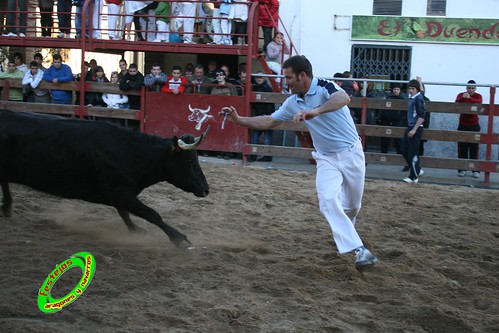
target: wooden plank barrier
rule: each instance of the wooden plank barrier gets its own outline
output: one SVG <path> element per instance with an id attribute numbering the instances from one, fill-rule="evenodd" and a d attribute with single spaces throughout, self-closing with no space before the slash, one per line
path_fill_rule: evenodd
<path id="1" fill-rule="evenodd" d="M 456 170 L 478 170 L 486 173 L 485 186 L 488 186 L 489 177 L 488 173 L 499 173 L 499 162 L 488 160 L 475 160 L 422 156 L 422 163 L 425 167 Z M 458 131 L 431 129 L 425 129 L 422 139 L 438 141 L 479 143 L 490 146 L 499 144 L 499 133 L 493 133 Z M 437 113 L 468 114 L 477 114 L 488 117 L 491 122 L 494 116 L 499 116 L 499 105 L 489 105 L 437 102 L 426 102 L 427 112 Z M 248 144 L 242 153 L 259 155 L 309 159 L 314 148 L 269 146 L 254 144 Z M 400 110 L 406 113 L 407 107 L 407 100 L 394 100 L 363 98 L 351 98 L 349 107 L 360 109 L 365 108 L 383 110 Z M 357 130 L 361 136 L 387 137 L 394 138 L 402 138 L 406 127 L 398 127 L 362 124 L 356 124 Z M 372 152 L 366 152 L 366 162 L 374 164 L 401 165 L 406 164 L 402 156 L 397 154 L 387 154 Z M 270 93 L 256 93 L 251 100 L 252 102 L 269 103 L 282 103 L 289 95 Z M 304 124 L 282 123 L 274 129 L 278 130 L 293 131 L 301 133 L 308 131 Z M 488 114 L 492 108 L 493 115 Z"/>

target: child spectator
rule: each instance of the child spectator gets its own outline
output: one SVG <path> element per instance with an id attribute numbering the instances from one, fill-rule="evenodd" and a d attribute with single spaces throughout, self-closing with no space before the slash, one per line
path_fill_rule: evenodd
<path id="1" fill-rule="evenodd" d="M 7 71 L 1 72 L 0 75 L 0 79 L 22 79 L 24 76 L 24 72 L 18 69 L 17 68 L 15 63 L 14 60 L 9 60 L 8 63 Z M 9 101 L 13 101 L 22 102 L 23 100 L 23 94 L 22 89 L 18 88 L 14 88 L 10 87 L 9 90 L 9 95 L 8 97 Z"/>
<path id="2" fill-rule="evenodd" d="M 43 89 L 37 88 L 43 78 L 44 72 L 39 67 L 37 61 L 31 61 L 29 70 L 25 74 L 22 81 L 22 84 L 25 90 L 25 94 L 27 95 L 27 102 L 42 103 L 50 103 L 50 95 L 48 89 Z"/>
<path id="3" fill-rule="evenodd" d="M 129 109 L 128 98 L 127 96 L 122 94 L 117 94 L 105 93 L 101 96 L 104 102 L 107 106 L 108 108 L 119 109 Z M 110 82 L 113 84 L 119 84 L 118 76 L 118 72 L 112 72 L 111 75 Z"/>
<path id="4" fill-rule="evenodd" d="M 99 106 L 106 107 L 106 103 L 103 101 L 102 97 L 102 93 L 94 92 L 88 92 L 85 96 L 85 104 L 88 106 Z M 105 75 L 103 68 L 100 66 L 96 66 L 91 77 L 88 81 L 92 82 L 96 82 L 100 83 L 109 82 L 108 78 Z"/>

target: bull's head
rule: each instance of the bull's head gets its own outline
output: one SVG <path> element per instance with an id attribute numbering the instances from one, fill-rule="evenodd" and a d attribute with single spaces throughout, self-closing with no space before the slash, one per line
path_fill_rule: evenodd
<path id="1" fill-rule="evenodd" d="M 167 176 L 167 181 L 179 188 L 187 192 L 190 192 L 199 197 L 204 197 L 208 195 L 209 191 L 209 187 L 204 174 L 200 166 L 197 154 L 195 150 L 201 143 L 208 134 L 210 128 L 209 126 L 200 137 L 194 137 L 191 135 L 185 135 L 180 138 L 174 137 L 173 142 L 174 157 L 173 158 L 173 167 L 168 169 L 170 170 Z"/>

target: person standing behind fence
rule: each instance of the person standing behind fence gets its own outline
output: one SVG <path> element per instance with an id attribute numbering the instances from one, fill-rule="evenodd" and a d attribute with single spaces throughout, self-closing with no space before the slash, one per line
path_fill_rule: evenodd
<path id="1" fill-rule="evenodd" d="M 108 38 L 111 40 L 120 40 L 121 21 L 121 17 L 119 15 L 121 11 L 122 7 L 122 0 L 106 0 L 107 4 L 108 16 Z"/>
<path id="2" fill-rule="evenodd" d="M 299 55 L 288 58 L 283 64 L 284 75 L 288 86 L 292 94 L 273 115 L 254 117 L 241 117 L 233 106 L 230 111 L 221 112 L 230 122 L 253 129 L 269 130 L 284 122 L 301 122 L 307 127 L 313 139 L 315 150 L 312 154 L 317 163 L 316 185 L 320 209 L 330 226 L 336 246 L 340 254 L 351 252 L 355 252 L 355 268 L 361 271 L 373 266 L 378 260 L 364 245 L 355 228 L 356 219 L 361 207 L 365 176 L 365 160 L 362 144 L 348 108 L 349 96 L 335 83 L 314 77 L 311 64 L 307 58 Z"/>
<path id="3" fill-rule="evenodd" d="M 190 93 L 207 94 L 211 93 L 212 84 L 212 80 L 205 76 L 204 66 L 201 64 L 197 64 L 194 69 L 194 73 L 193 78 L 190 79 L 187 87 L 186 88 L 185 93 Z"/>
<path id="4" fill-rule="evenodd" d="M 233 19 L 234 25 L 234 33 L 237 35 L 244 35 L 242 36 L 233 36 L 232 41 L 234 45 L 247 45 L 247 36 L 246 38 L 247 31 L 248 7 L 247 0 L 237 0 L 237 2 L 233 4 L 230 17 Z"/>
<path id="5" fill-rule="evenodd" d="M 53 17 L 52 19 L 53 12 L 54 0 L 38 0 L 38 4 L 40 11 L 40 20 L 42 35 L 44 37 L 51 37 L 52 30 L 53 26 Z"/>
<path id="6" fill-rule="evenodd" d="M 74 81 L 74 77 L 70 67 L 67 65 L 62 63 L 62 58 L 60 54 L 53 54 L 53 64 L 44 72 L 43 80 L 51 83 L 56 86 L 62 83 Z M 52 104 L 72 104 L 72 90 L 63 90 L 51 89 L 52 100 Z"/>
<path id="7" fill-rule="evenodd" d="M 14 36 L 24 37 L 26 36 L 27 16 L 27 0 L 1 0 L 3 1 L 7 1 L 7 11 L 8 9 L 7 18 L 7 27 L 2 36 L 11 37 L 16 37 Z M 18 17 L 19 19 L 19 24 L 15 24 Z"/>
<path id="8" fill-rule="evenodd" d="M 469 80 L 466 88 L 466 92 L 459 93 L 456 98 L 456 103 L 471 103 L 482 104 L 483 100 L 481 94 L 476 92 L 476 82 L 473 80 Z M 479 118 L 477 114 L 460 114 L 459 120 L 458 131 L 465 131 L 480 132 Z M 462 159 L 478 159 L 479 147 L 479 143 L 462 142 L 458 142 L 458 157 Z M 462 177 L 466 176 L 466 170 L 458 170 L 458 176 Z M 475 178 L 479 177 L 479 170 L 473 170 L 471 175 Z"/>
<path id="9" fill-rule="evenodd" d="M 182 71 L 180 66 L 176 65 L 172 67 L 172 75 L 168 77 L 167 81 L 163 86 L 161 90 L 163 92 L 176 95 L 183 94 L 185 90 L 187 84 L 187 80 L 186 78 L 182 76 Z"/>
<path id="10" fill-rule="evenodd" d="M 108 108 L 119 109 L 129 109 L 128 98 L 126 95 L 120 94 L 105 93 L 101 96 L 103 100 L 106 104 Z M 111 73 L 110 82 L 113 84 L 119 84 L 118 72 L 113 72 Z"/>
<path id="11" fill-rule="evenodd" d="M 275 110 L 275 105 L 272 103 L 252 103 L 251 106 L 252 112 L 252 116 L 256 116 L 271 115 Z M 262 133 L 264 137 L 263 144 L 266 145 L 272 145 L 273 130 L 259 130 L 255 129 L 251 131 L 251 144 L 258 144 Z M 255 79 L 256 83 L 253 87 L 253 92 L 273 92 L 272 87 L 268 83 L 266 78 L 262 76 L 256 76 Z M 264 156 L 257 161 L 264 162 L 272 162 L 272 156 Z M 250 155 L 249 162 L 253 162 L 257 160 L 256 155 Z M 263 73 L 261 72 L 257 72 L 257 75 Z"/>
<path id="12" fill-rule="evenodd" d="M 70 38 L 71 22 L 72 0 L 57 0 L 57 12 L 59 29 L 60 31 L 57 36 L 59 38 Z"/>
<path id="13" fill-rule="evenodd" d="M 18 69 L 17 68 L 15 63 L 13 59 L 8 61 L 8 66 L 6 71 L 0 73 L 0 79 L 22 79 L 24 76 L 24 72 Z M 23 94 L 22 90 L 23 89 L 10 87 L 9 89 L 8 96 L 9 101 L 23 102 Z"/>
<path id="14" fill-rule="evenodd" d="M 380 124 L 383 126 L 389 126 L 402 127 L 402 111 L 398 110 L 381 110 L 380 117 Z M 406 95 L 401 93 L 401 86 L 397 84 L 393 84 L 391 88 L 391 94 L 385 98 L 391 100 L 406 100 Z M 381 153 L 388 153 L 389 148 L 391 139 L 390 137 L 381 137 Z M 397 154 L 401 154 L 400 143 L 400 139 L 394 138 L 393 140 L 396 151 Z"/>
<path id="15" fill-rule="evenodd" d="M 135 63 L 131 63 L 129 67 L 128 71 L 124 76 L 120 82 L 120 90 L 126 91 L 135 90 L 140 93 L 144 80 L 143 74 L 138 71 L 138 67 Z M 130 109 L 140 110 L 141 104 L 140 95 L 130 95 L 129 97 Z"/>
<path id="16" fill-rule="evenodd" d="M 258 25 L 262 28 L 264 40 L 264 43 L 262 48 L 263 52 L 266 52 L 268 44 L 272 41 L 273 31 L 278 26 L 279 12 L 279 0 L 258 0 L 259 4 L 258 13 Z"/>
<path id="17" fill-rule="evenodd" d="M 401 151 L 409 167 L 410 175 L 402 180 L 407 183 L 418 183 L 418 177 L 424 173 L 420 166 L 419 149 L 420 141 L 424 131 L 423 127 L 425 116 L 425 104 L 423 96 L 421 92 L 421 82 L 413 78 L 408 84 L 410 97 L 408 101 L 407 121 L 408 125 L 405 131 L 404 136 L 401 141 Z"/>
<path id="18" fill-rule="evenodd" d="M 151 67 L 150 73 L 148 74 L 144 77 L 144 84 L 147 88 L 148 91 L 160 92 L 163 86 L 167 80 L 168 78 L 166 74 L 162 72 L 160 65 L 158 63 L 154 63 Z"/>
<path id="19" fill-rule="evenodd" d="M 43 79 L 44 72 L 39 67 L 37 61 L 31 61 L 29 70 L 25 74 L 23 78 L 22 83 L 25 88 L 26 93 L 27 97 L 27 102 L 42 103 L 50 103 L 50 95 L 48 89 L 41 89 L 37 87 Z"/>
<path id="20" fill-rule="evenodd" d="M 169 42 L 170 23 L 171 17 L 171 2 L 166 1 L 162 2 L 159 2 L 157 7 L 155 11 L 157 30 L 156 39 L 153 40 L 153 42 Z"/>

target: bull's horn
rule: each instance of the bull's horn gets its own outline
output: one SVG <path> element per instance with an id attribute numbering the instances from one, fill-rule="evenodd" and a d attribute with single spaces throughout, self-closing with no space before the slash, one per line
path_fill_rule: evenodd
<path id="1" fill-rule="evenodd" d="M 193 112 L 194 112 L 194 108 L 193 110 L 191 106 L 189 103 L 189 107 L 188 105 L 190 111 Z"/>
<path id="2" fill-rule="evenodd" d="M 183 150 L 193 150 L 197 148 L 205 137 L 207 136 L 210 130 L 210 126 L 208 126 L 204 133 L 199 137 L 195 138 L 194 142 L 192 144 L 188 144 L 183 141 L 182 139 L 178 139 L 177 143 L 179 147 Z"/>

